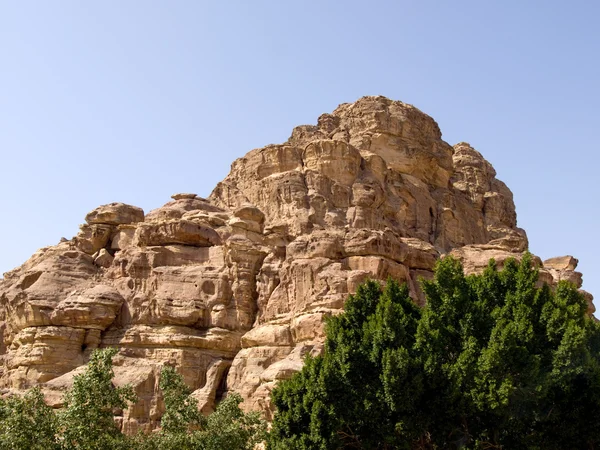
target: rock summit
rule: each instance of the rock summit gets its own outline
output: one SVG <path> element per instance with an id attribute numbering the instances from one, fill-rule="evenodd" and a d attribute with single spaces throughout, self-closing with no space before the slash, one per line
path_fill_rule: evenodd
<path id="1" fill-rule="evenodd" d="M 500 267 L 510 257 L 520 258 L 528 246 L 526 232 L 518 227 L 512 193 L 481 154 L 465 142 L 452 146 L 443 141 L 437 122 L 413 106 L 381 97 L 364 97 L 320 116 L 316 125 L 296 126 L 287 142 L 251 151 L 233 163 L 229 174 L 206 199 L 190 193 L 175 194 L 167 204 L 146 214 L 140 208 L 120 203 L 105 204 L 90 212 L 76 237 L 39 250 L 21 266 L 5 274 L 0 283 L 0 386 L 7 393 L 41 385 L 49 403 L 59 407 L 63 393 L 97 347 L 115 346 L 120 350 L 114 362 L 117 384 L 131 383 L 140 399 L 117 417 L 124 432 L 155 429 L 165 408 L 157 386 L 160 369 L 166 363 L 177 367 L 205 412 L 209 412 L 228 390 L 241 393 L 245 410 L 261 409 L 268 419 L 273 412 L 268 395 L 277 382 L 300 370 L 305 355 L 323 352 L 323 317 L 341 312 L 345 300 L 364 280 L 394 278 L 407 283 L 415 303 L 425 304 L 419 280 L 431 278 L 436 260 L 450 253 L 461 260 L 467 272 L 480 272 L 492 257 Z M 567 256 L 540 261 L 540 281 L 554 285 L 564 278 L 582 287 L 575 257 Z M 589 312 L 593 312 L 592 296 L 586 292 Z"/>

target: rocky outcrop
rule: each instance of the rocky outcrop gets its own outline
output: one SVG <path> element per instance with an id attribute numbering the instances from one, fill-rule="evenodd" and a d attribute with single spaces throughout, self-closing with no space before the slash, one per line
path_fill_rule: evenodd
<path id="1" fill-rule="evenodd" d="M 140 400 L 125 411 L 119 421 L 126 432 L 156 428 L 164 407 L 158 388 L 158 375 L 163 364 L 176 365 L 206 412 L 229 390 L 243 395 L 245 409 L 260 409 L 270 418 L 269 394 L 276 383 L 301 369 L 303 357 L 323 351 L 323 318 L 340 312 L 347 297 L 367 278 L 386 280 L 389 276 L 407 283 L 414 301 L 424 304 L 419 280 L 430 278 L 436 261 L 448 253 L 461 259 L 467 272 L 482 271 L 492 256 L 500 266 L 508 257 L 520 257 L 528 246 L 526 234 L 518 225 L 511 191 L 497 178 L 493 167 L 469 144 L 447 145 L 433 119 L 412 106 L 382 97 L 366 97 L 321 116 L 317 125 L 296 127 L 287 143 L 255 149 L 233 163 L 230 174 L 217 186 L 207 200 L 192 194 L 175 194 L 169 203 L 145 215 L 139 208 L 117 203 L 102 206 L 89 213 L 76 238 L 40 250 L 22 266 L 6 274 L 0 285 L 1 370 L 0 383 L 7 390 L 17 390 L 41 383 L 48 399 L 54 406 L 95 347 L 118 346 L 115 362 L 116 383 L 132 383 Z M 541 280 L 553 284 L 565 278 L 581 287 L 581 274 L 575 271 L 577 259 L 565 257 L 539 261 Z M 592 296 L 586 293 L 590 308 L 593 312 Z"/>

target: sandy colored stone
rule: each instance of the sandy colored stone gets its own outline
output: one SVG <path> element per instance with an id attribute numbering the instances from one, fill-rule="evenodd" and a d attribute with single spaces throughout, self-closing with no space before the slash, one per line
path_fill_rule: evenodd
<path id="1" fill-rule="evenodd" d="M 238 208 L 234 211 L 234 215 L 239 218 L 248 221 L 255 222 L 259 224 L 264 223 L 265 217 L 261 210 L 256 207 L 250 204 L 246 204 Z"/>
<path id="2" fill-rule="evenodd" d="M 85 219 L 88 224 L 103 224 L 116 225 L 134 223 L 140 222 L 144 220 L 144 213 L 142 209 L 138 207 L 121 203 L 112 203 L 100 206 L 86 215 Z"/>
<path id="3" fill-rule="evenodd" d="M 51 323 L 57 326 L 65 326 L 86 329 L 93 329 L 104 330 L 113 322 L 121 308 L 124 300 L 118 291 L 113 287 L 99 284 L 87 289 L 80 291 L 76 290 L 72 292 L 54 308 L 50 317 Z"/>
<path id="4" fill-rule="evenodd" d="M 487 245 L 472 245 L 452 250 L 449 254 L 458 259 L 462 263 L 466 274 L 477 274 L 482 273 L 487 266 L 490 260 L 494 259 L 497 268 L 502 269 L 507 260 L 512 259 L 520 261 L 523 255 L 521 252 L 512 252 L 495 246 Z M 540 258 L 534 255 L 533 258 L 533 264 L 537 267 L 542 267 L 542 262 Z"/>
<path id="5" fill-rule="evenodd" d="M 544 268 L 559 270 L 567 270 L 574 271 L 578 264 L 578 260 L 572 256 L 566 255 L 568 256 L 555 257 L 544 260 L 543 264 Z"/>
<path id="6" fill-rule="evenodd" d="M 292 338 L 288 324 L 283 325 L 271 324 L 264 324 L 254 328 L 245 334 L 242 339 L 242 344 L 243 348 L 269 345 L 270 346 L 288 346 L 292 345 Z"/>
<path id="7" fill-rule="evenodd" d="M 220 241 L 219 235 L 211 228 L 202 224 L 186 220 L 171 220 L 169 221 L 143 224 L 137 228 L 134 238 L 134 245 L 139 246 L 158 246 L 174 244 L 178 244 L 198 246 L 205 246 L 218 245 Z"/>
<path id="8" fill-rule="evenodd" d="M 179 193 L 171 195 L 173 196 L 170 197 L 175 200 L 190 199 L 195 199 L 198 197 L 197 194 L 189 193 Z"/>
<path id="9" fill-rule="evenodd" d="M 508 258 L 521 258 L 528 245 L 526 232 L 518 227 L 512 194 L 483 155 L 465 142 L 452 146 L 444 142 L 436 121 L 413 106 L 381 97 L 364 97 L 320 116 L 316 125 L 296 126 L 287 142 L 255 149 L 233 162 L 230 173 L 206 199 L 191 193 L 174 194 L 170 201 L 146 214 L 139 208 L 121 203 L 104 204 L 90 212 L 76 237 L 39 250 L 21 266 L 5 274 L 0 283 L 0 388 L 19 391 L 40 383 L 50 404 L 60 408 L 63 394 L 97 347 L 115 346 L 120 350 L 114 360 L 116 385 L 132 384 L 139 401 L 119 413 L 116 421 L 125 433 L 147 432 L 158 427 L 165 406 L 158 388 L 161 367 L 172 364 L 182 374 L 203 412 L 210 412 L 226 392 L 240 392 L 245 410 L 259 409 L 268 419 L 274 414 L 269 395 L 278 382 L 301 370 L 304 357 L 323 353 L 325 317 L 341 313 L 345 301 L 365 279 L 385 281 L 390 277 L 407 283 L 412 298 L 421 306 L 426 300 L 421 288 L 422 280 L 430 280 L 437 260 L 449 254 L 461 259 L 467 273 L 481 273 L 493 257 L 500 268 Z M 575 271 L 577 259 L 569 256 L 544 260 L 533 258 L 540 272 L 539 282 L 554 286 L 563 279 L 581 287 L 582 274 Z M 594 310 L 592 295 L 583 291 L 590 315 Z"/>
<path id="10" fill-rule="evenodd" d="M 187 195 L 180 197 L 176 195 L 178 198 L 171 201 L 161 207 L 151 211 L 145 216 L 145 222 L 156 222 L 167 221 L 173 219 L 180 219 L 186 213 L 192 211 L 196 211 L 217 212 L 223 210 L 215 206 L 205 199 L 197 196 L 192 197 Z"/>
<path id="11" fill-rule="evenodd" d="M 79 233 L 73 240 L 78 249 L 88 254 L 92 255 L 109 245 L 111 237 L 115 229 L 115 226 L 108 224 L 93 224 L 89 225 L 81 225 Z"/>
<path id="12" fill-rule="evenodd" d="M 27 388 L 46 381 L 68 372 L 84 363 L 82 346 L 85 338 L 86 330 L 79 328 L 63 326 L 58 327 L 52 326 L 45 327 L 29 327 L 21 330 L 12 341 L 7 353 L 6 366 L 3 378 L 6 386 L 16 388 Z"/>
<path id="13" fill-rule="evenodd" d="M 100 267 L 107 268 L 111 266 L 114 260 L 114 257 L 104 248 L 103 248 L 99 250 L 94 258 L 94 264 Z"/>
<path id="14" fill-rule="evenodd" d="M 133 240 L 135 232 L 135 227 L 125 226 L 120 226 L 113 235 L 111 242 L 111 250 L 122 250 L 132 245 Z"/>

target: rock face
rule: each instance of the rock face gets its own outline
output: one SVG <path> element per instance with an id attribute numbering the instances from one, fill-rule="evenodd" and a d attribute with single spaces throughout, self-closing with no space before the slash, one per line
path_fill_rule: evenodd
<path id="1" fill-rule="evenodd" d="M 120 349 L 115 361 L 116 383 L 132 383 L 140 400 L 123 412 L 120 422 L 127 433 L 156 428 L 164 407 L 158 388 L 158 375 L 163 364 L 176 365 L 205 411 L 210 411 L 226 391 L 237 391 L 245 398 L 244 409 L 261 409 L 268 418 L 272 413 L 268 395 L 276 383 L 301 369 L 304 356 L 323 351 L 323 317 L 340 312 L 346 298 L 367 278 L 385 280 L 390 276 L 406 282 L 416 303 L 424 304 L 419 279 L 431 277 L 436 260 L 448 253 L 461 259 L 467 272 L 481 271 L 492 256 L 500 266 L 508 257 L 520 257 L 528 246 L 525 232 L 517 226 L 512 193 L 497 177 L 493 167 L 466 142 L 451 146 L 442 140 L 436 121 L 412 106 L 382 97 L 366 97 L 321 116 L 317 125 L 296 127 L 287 143 L 255 149 L 233 163 L 230 173 L 206 200 L 193 194 L 176 194 L 169 203 L 145 215 L 140 208 L 117 203 L 101 206 L 88 214 L 76 238 L 38 251 L 22 266 L 6 274 L 0 283 L 1 387 L 16 391 L 41 383 L 49 401 L 58 406 L 63 391 L 96 347 L 115 346 Z M 540 261 L 541 280 L 553 284 L 565 278 L 581 287 L 581 274 L 575 271 L 577 260 L 569 256 Z M 585 294 L 592 313 L 592 295 Z"/>

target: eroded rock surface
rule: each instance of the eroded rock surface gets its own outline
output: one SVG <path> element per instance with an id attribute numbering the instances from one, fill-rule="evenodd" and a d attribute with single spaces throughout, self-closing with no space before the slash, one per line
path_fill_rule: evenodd
<path id="1" fill-rule="evenodd" d="M 145 215 L 139 208 L 118 203 L 101 206 L 87 215 L 78 235 L 53 247 L 42 249 L 0 281 L 1 387 L 14 391 L 42 383 L 49 402 L 59 407 L 62 394 L 96 347 L 115 346 L 120 349 L 115 361 L 116 383 L 132 383 L 140 400 L 125 411 L 119 421 L 126 433 L 155 428 L 164 409 L 157 386 L 162 364 L 176 365 L 206 412 L 228 391 L 237 391 L 245 398 L 244 409 L 261 409 L 268 418 L 272 413 L 268 395 L 276 383 L 301 369 L 304 356 L 323 351 L 323 318 L 340 312 L 346 298 L 367 278 L 386 280 L 389 276 L 408 283 L 414 301 L 424 304 L 419 280 L 430 278 L 436 261 L 449 252 L 462 260 L 468 273 L 482 271 L 492 256 L 500 266 L 508 257 L 520 257 L 528 246 L 526 233 L 518 227 L 511 191 L 497 178 L 493 167 L 470 144 L 447 145 L 433 119 L 410 105 L 380 97 L 366 97 L 321 116 L 317 125 L 296 127 L 287 143 L 255 149 L 233 163 L 230 173 L 206 199 L 187 193 L 174 195 L 169 203 Z M 581 286 L 581 274 L 575 271 L 577 260 L 569 256 L 539 261 L 542 281 L 552 284 L 564 279 Z M 592 296 L 585 295 L 593 312 Z"/>

